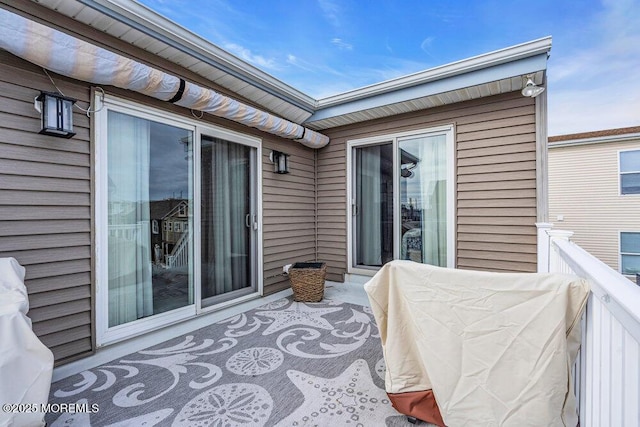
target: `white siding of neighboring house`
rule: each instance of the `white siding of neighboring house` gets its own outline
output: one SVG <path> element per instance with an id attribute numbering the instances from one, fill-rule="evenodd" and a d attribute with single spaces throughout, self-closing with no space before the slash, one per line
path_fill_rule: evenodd
<path id="1" fill-rule="evenodd" d="M 619 185 L 618 154 L 620 150 L 640 149 L 640 138 L 630 141 L 610 142 L 554 147 L 554 143 L 549 145 L 549 221 L 554 223 L 556 228 L 574 231 L 573 241 L 614 269 L 619 271 L 619 231 L 640 231 L 640 195 L 620 195 Z M 564 220 L 558 220 L 558 215 L 564 215 Z"/>

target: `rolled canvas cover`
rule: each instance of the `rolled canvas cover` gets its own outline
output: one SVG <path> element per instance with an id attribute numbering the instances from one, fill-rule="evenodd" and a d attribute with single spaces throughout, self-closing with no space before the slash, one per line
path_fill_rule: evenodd
<path id="1" fill-rule="evenodd" d="M 329 138 L 322 134 L 248 105 L 214 91 L 189 82 L 118 54 L 0 8 L 0 47 L 30 62 L 63 75 L 91 83 L 110 85 L 130 90 L 184 107 L 213 114 L 285 138 L 292 139 L 310 148 L 320 148 L 329 144 Z"/>
<path id="2" fill-rule="evenodd" d="M 495 426 L 515 426 L 534 425 L 575 427 L 578 423 L 572 377 L 572 368 L 580 343 L 580 319 L 588 298 L 589 287 L 587 282 L 574 276 L 555 274 L 513 273 L 494 273 L 440 268 L 408 261 L 394 261 L 385 265 L 365 286 L 380 332 L 387 370 L 385 380 L 386 390 L 396 408 L 402 412 L 439 425 L 456 426 L 472 425 Z M 425 419 L 418 414 L 432 418 Z"/>
<path id="3" fill-rule="evenodd" d="M 0 346 L 0 403 L 5 404 L 28 404 L 29 410 L 40 409 L 40 404 L 47 404 L 52 375 L 54 357 L 50 350 L 40 342 L 31 329 L 31 321 L 26 315 L 28 308 L 27 292 L 24 282 L 25 269 L 13 258 L 0 258 L 0 338 L 3 342 Z M 14 412 L 2 410 L 0 414 L 0 427 L 11 426 L 44 426 L 44 413 L 40 412 L 31 413 L 25 410 Z"/>

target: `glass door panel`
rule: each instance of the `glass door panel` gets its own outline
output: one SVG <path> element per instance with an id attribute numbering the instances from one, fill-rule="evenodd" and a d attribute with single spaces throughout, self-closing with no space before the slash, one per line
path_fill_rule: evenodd
<path id="1" fill-rule="evenodd" d="M 192 131 L 114 111 L 107 111 L 107 199 L 108 221 L 107 251 L 108 265 L 108 327 L 117 326 L 193 304 L 192 277 L 193 266 L 189 254 L 192 248 L 191 223 L 193 169 L 192 164 Z"/>
<path id="2" fill-rule="evenodd" d="M 355 148 L 355 205 L 352 213 L 355 218 L 355 243 L 354 258 L 356 266 L 373 267 L 378 267 L 393 259 L 393 143 L 385 143 L 385 144 Z"/>
<path id="3" fill-rule="evenodd" d="M 443 267 L 447 267 L 447 152 L 446 135 L 428 136 L 399 140 L 400 172 L 399 170 L 401 219 L 400 230 L 400 258 Z"/>
<path id="4" fill-rule="evenodd" d="M 245 145 L 202 135 L 201 142 L 201 283 L 202 306 L 206 306 L 236 298 L 256 291 L 256 239 L 257 229 L 255 188 L 256 170 L 256 149 Z"/>

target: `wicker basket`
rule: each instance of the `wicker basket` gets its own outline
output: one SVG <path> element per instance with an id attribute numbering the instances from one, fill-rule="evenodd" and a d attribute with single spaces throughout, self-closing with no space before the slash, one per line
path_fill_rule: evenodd
<path id="1" fill-rule="evenodd" d="M 289 277 L 294 296 L 294 301 L 305 302 L 318 302 L 323 299 L 324 291 L 324 285 L 326 274 L 326 263 L 316 262 L 307 262 L 303 263 L 295 263 L 289 270 Z"/>

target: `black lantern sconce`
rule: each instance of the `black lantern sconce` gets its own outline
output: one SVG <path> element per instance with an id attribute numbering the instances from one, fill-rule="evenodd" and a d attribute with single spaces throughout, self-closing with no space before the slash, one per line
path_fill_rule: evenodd
<path id="1" fill-rule="evenodd" d="M 75 99 L 63 96 L 62 94 L 41 91 L 40 95 L 36 98 L 35 109 L 41 113 L 42 129 L 39 133 L 64 138 L 70 138 L 74 136 L 73 127 L 73 105 L 76 101 Z"/>
<path id="2" fill-rule="evenodd" d="M 270 155 L 270 159 L 274 164 L 274 172 L 280 174 L 289 174 L 289 154 L 277 151 L 272 151 Z"/>

